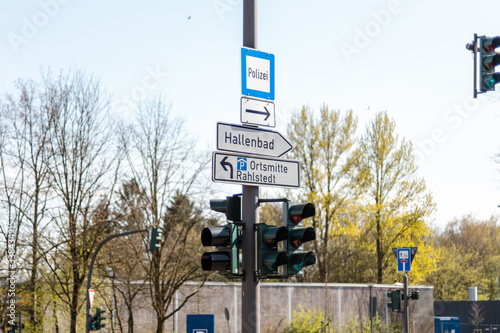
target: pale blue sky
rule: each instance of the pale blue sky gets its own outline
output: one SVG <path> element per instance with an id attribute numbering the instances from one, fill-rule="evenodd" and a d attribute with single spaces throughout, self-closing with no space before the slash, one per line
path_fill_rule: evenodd
<path id="1" fill-rule="evenodd" d="M 277 130 L 284 134 L 291 113 L 305 104 L 317 110 L 323 102 L 334 108 L 344 110 L 352 108 L 359 117 L 361 130 L 375 112 L 386 110 L 396 121 L 398 134 L 414 142 L 421 165 L 420 171 L 439 206 L 434 222 L 442 227 L 449 219 L 471 212 L 481 219 L 500 212 L 500 175 L 490 157 L 500 148 L 500 93 L 487 93 L 472 101 L 472 57 L 464 45 L 472 40 L 473 34 L 500 35 L 497 17 L 500 10 L 500 3 L 492 0 L 468 1 L 395 0 L 327 1 L 266 0 L 258 2 L 258 49 L 275 54 L 276 60 L 276 106 Z M 0 92 L 6 92 L 16 78 L 39 78 L 40 67 L 50 66 L 53 70 L 79 68 L 95 74 L 112 95 L 115 110 L 124 116 L 131 111 L 138 97 L 162 94 L 171 102 L 173 110 L 185 118 L 187 127 L 206 148 L 215 149 L 216 121 L 239 123 L 239 103 L 241 90 L 240 51 L 242 44 L 242 0 L 138 1 L 102 1 L 62 0 L 14 1 L 0 0 Z M 230 186 L 230 191 L 239 192 L 239 186 Z"/>

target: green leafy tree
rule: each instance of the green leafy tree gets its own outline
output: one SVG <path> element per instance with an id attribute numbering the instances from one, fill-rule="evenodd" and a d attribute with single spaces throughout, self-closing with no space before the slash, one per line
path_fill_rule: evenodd
<path id="1" fill-rule="evenodd" d="M 360 140 L 359 154 L 361 155 L 361 173 L 368 178 L 362 196 L 365 234 L 365 241 L 373 245 L 372 250 L 375 255 L 374 277 L 379 284 L 385 282 L 389 279 L 384 279 L 384 273 L 389 270 L 394 271 L 395 264 L 392 252 L 393 247 L 419 246 L 420 258 L 426 258 L 430 263 L 421 264 L 420 274 L 426 275 L 435 268 L 433 249 L 427 245 L 431 232 L 426 223 L 426 219 L 433 211 L 435 206 L 431 195 L 426 189 L 425 181 L 417 176 L 417 168 L 411 143 L 404 139 L 400 141 L 395 131 L 395 121 L 389 118 L 386 112 L 380 112 L 367 124 L 365 133 Z"/>
<path id="2" fill-rule="evenodd" d="M 360 193 L 363 178 L 359 178 L 356 166 L 360 163 L 353 149 L 356 141 L 355 134 L 357 121 L 351 110 L 342 115 L 340 111 L 332 110 L 323 105 L 317 118 L 309 108 L 305 107 L 293 115 L 288 128 L 288 137 L 295 147 L 290 154 L 301 162 L 302 188 L 297 200 L 311 202 L 316 206 L 316 215 L 308 220 L 315 229 L 317 235 L 312 247 L 317 256 L 317 263 L 314 267 L 311 279 L 318 281 L 336 281 L 338 276 L 333 276 L 335 262 L 334 257 L 341 255 L 347 241 L 356 235 L 359 231 L 356 226 L 356 222 L 349 218 L 348 209 Z"/>
<path id="3" fill-rule="evenodd" d="M 293 311 L 293 317 L 292 321 L 289 326 L 285 328 L 284 333 L 303 333 L 324 332 L 325 330 L 323 319 L 324 315 L 322 311 L 314 309 L 305 309 L 301 308 L 301 311 Z"/>
<path id="4" fill-rule="evenodd" d="M 498 300 L 497 278 L 500 274 L 500 255 L 497 250 L 500 245 L 500 230 L 497 224 L 497 219 L 492 217 L 488 220 L 478 220 L 469 215 L 449 222 L 444 230 L 435 237 L 436 246 L 441 252 L 438 269 L 426 278 L 426 282 L 434 286 L 434 299 L 449 301 L 462 301 L 468 299 L 468 287 L 477 285 L 481 300 Z"/>

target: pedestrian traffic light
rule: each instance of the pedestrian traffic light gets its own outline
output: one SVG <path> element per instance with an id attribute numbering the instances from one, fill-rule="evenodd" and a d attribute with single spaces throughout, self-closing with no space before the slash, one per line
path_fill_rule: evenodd
<path id="1" fill-rule="evenodd" d="M 303 227 L 303 219 L 314 216 L 315 214 L 315 207 L 312 203 L 300 204 L 285 201 L 283 205 L 283 224 L 287 226 L 289 234 L 286 244 L 286 248 L 289 258 L 289 262 L 287 266 L 287 274 L 297 274 L 301 273 L 303 268 L 316 263 L 316 255 L 311 251 L 303 251 L 303 244 L 310 241 L 315 240 L 316 236 L 315 231 L 312 227 Z"/>
<path id="2" fill-rule="evenodd" d="M 149 232 L 149 246 L 148 250 L 151 251 L 151 252 L 156 250 L 161 247 L 161 242 L 162 238 L 161 235 L 161 231 L 158 230 L 158 228 L 152 227 Z"/>
<path id="3" fill-rule="evenodd" d="M 256 224 L 257 232 L 257 259 L 258 277 L 263 278 L 273 274 L 278 274 L 278 267 L 289 263 L 288 252 L 278 248 L 278 243 L 287 240 L 289 233 L 286 226 L 271 226 L 264 223 Z"/>
<path id="4" fill-rule="evenodd" d="M 14 333 L 18 332 L 19 329 L 24 329 L 25 327 L 24 323 L 18 324 L 20 323 L 13 321 L 15 322 L 9 321 L 8 320 L 7 326 L 11 328 L 6 332 L 9 333 Z M 1 329 L 1 325 L 0 327 Z"/>
<path id="5" fill-rule="evenodd" d="M 230 223 L 224 226 L 207 227 L 202 230 L 201 239 L 203 246 L 215 246 L 219 249 L 216 251 L 204 252 L 201 259 L 202 269 L 206 271 L 220 271 L 221 273 L 238 274 L 240 265 L 239 254 L 239 250 L 240 246 L 239 241 L 239 231 L 238 226 L 232 223 Z"/>
<path id="6" fill-rule="evenodd" d="M 394 312 L 401 312 L 401 291 L 399 290 L 392 290 L 394 291 L 387 292 L 387 296 L 390 300 L 391 301 L 387 303 L 389 308 Z"/>
<path id="7" fill-rule="evenodd" d="M 479 65 L 480 71 L 480 87 L 483 92 L 495 90 L 495 85 L 500 82 L 500 73 L 495 73 L 495 68 L 500 62 L 500 55 L 496 53 L 495 49 L 500 46 L 500 36 L 492 37 L 480 36 L 479 39 L 480 43 L 479 47 L 480 61 Z"/>
<path id="8" fill-rule="evenodd" d="M 229 196 L 225 199 L 210 199 L 210 208 L 215 211 L 225 213 L 227 220 L 235 222 L 242 222 L 241 207 L 241 194 L 236 194 L 232 196 Z"/>
<path id="9" fill-rule="evenodd" d="M 103 321 L 107 318 L 103 316 L 102 316 L 106 311 L 99 308 L 96 308 L 96 330 L 100 330 L 100 329 L 105 327 L 106 326 L 104 322 Z"/>
<path id="10" fill-rule="evenodd" d="M 90 326 L 90 330 L 92 331 L 96 331 L 98 330 L 97 321 L 97 316 L 90 314 L 89 316 Z"/>
<path id="11" fill-rule="evenodd" d="M 413 291 L 410 296 L 409 298 L 413 300 L 419 300 L 420 298 L 420 291 Z"/>
<path id="12" fill-rule="evenodd" d="M 7 326 L 11 328 L 6 332 L 9 333 L 16 333 L 16 332 L 18 328 L 18 326 L 17 322 L 8 322 Z"/>

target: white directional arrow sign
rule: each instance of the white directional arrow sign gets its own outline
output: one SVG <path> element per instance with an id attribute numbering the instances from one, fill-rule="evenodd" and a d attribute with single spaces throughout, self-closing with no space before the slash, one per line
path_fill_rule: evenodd
<path id="1" fill-rule="evenodd" d="M 279 133 L 274 131 L 238 125 L 221 123 L 217 123 L 217 149 L 220 150 L 266 156 L 279 157 L 292 149 L 292 145 Z"/>
<path id="2" fill-rule="evenodd" d="M 235 154 L 219 152 L 214 152 L 212 158 L 212 180 L 216 182 L 231 183 L 235 184 L 264 186 L 283 187 L 295 188 L 300 186 L 299 162 L 294 160 L 261 157 L 239 154 Z"/>
<path id="3" fill-rule="evenodd" d="M 275 107 L 274 102 L 267 100 L 262 100 L 254 99 L 246 97 L 241 97 L 241 112 L 240 117 L 243 124 L 259 125 L 271 127 L 276 127 Z"/>

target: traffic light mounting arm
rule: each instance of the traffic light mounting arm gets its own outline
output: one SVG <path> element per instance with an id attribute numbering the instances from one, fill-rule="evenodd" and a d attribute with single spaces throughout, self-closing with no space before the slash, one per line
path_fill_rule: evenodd
<path id="1" fill-rule="evenodd" d="M 90 310 L 90 300 L 88 292 L 91 288 L 91 284 L 94 264 L 98 253 L 103 246 L 108 242 L 114 238 L 128 235 L 132 234 L 145 232 L 149 232 L 149 229 L 142 229 L 138 230 L 134 230 L 121 233 L 115 234 L 109 236 L 98 244 L 95 250 L 92 255 L 88 273 L 87 278 L 87 292 L 86 311 L 87 316 L 86 327 L 86 332 L 89 333 L 90 331 L 90 323 L 91 319 Z"/>

